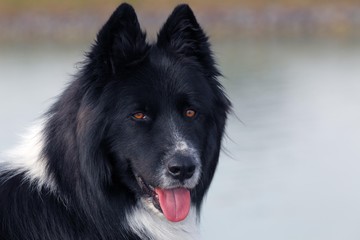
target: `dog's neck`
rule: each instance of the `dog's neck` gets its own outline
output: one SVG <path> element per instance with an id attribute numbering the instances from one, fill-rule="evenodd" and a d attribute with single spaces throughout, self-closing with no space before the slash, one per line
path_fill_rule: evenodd
<path id="1" fill-rule="evenodd" d="M 129 226 L 131 231 L 136 233 L 141 239 L 152 240 L 162 240 L 166 239 L 177 240 L 200 240 L 200 235 L 198 225 L 198 218 L 195 207 L 191 207 L 190 212 L 186 219 L 180 222 L 175 223 L 169 221 L 160 213 L 152 210 L 142 202 L 139 202 L 139 204 L 129 212 L 126 215 Z"/>

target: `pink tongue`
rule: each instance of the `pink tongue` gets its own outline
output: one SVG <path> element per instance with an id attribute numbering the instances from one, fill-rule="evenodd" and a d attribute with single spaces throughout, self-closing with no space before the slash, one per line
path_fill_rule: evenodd
<path id="1" fill-rule="evenodd" d="M 190 208 L 190 191 L 184 188 L 168 189 L 164 189 L 156 188 L 155 191 L 159 198 L 159 202 L 162 210 L 166 218 L 170 221 L 174 222 L 178 222 L 184 220 L 187 216 L 189 212 Z"/>

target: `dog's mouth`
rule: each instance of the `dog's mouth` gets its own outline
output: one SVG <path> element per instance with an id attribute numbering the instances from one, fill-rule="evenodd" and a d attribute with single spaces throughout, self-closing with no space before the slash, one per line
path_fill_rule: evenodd
<path id="1" fill-rule="evenodd" d="M 168 189 L 158 188 L 160 187 L 154 187 L 144 181 L 141 177 L 137 175 L 136 178 L 139 185 L 142 190 L 143 194 L 146 198 L 148 202 L 150 201 L 152 205 L 166 217 L 169 221 L 174 222 L 178 222 L 184 220 L 187 216 L 189 212 L 191 203 L 190 190 L 186 188 L 181 187 Z"/>

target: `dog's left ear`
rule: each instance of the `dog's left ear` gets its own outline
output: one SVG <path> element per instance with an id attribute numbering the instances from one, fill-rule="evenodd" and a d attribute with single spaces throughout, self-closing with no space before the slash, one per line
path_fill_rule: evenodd
<path id="1" fill-rule="evenodd" d="M 109 19 L 98 33 L 95 45 L 93 47 L 89 55 L 90 59 L 96 64 L 96 69 L 103 69 L 97 72 L 108 73 L 114 73 L 118 70 L 121 70 L 142 60 L 150 46 L 146 42 L 146 34 L 141 30 L 136 13 L 132 6 L 126 3 L 123 3 L 115 10 Z"/>
<path id="2" fill-rule="evenodd" d="M 220 75 L 218 71 L 217 71 L 208 40 L 208 38 L 197 21 L 191 8 L 187 4 L 183 4 L 176 7 L 159 32 L 158 37 L 157 46 L 160 48 L 164 48 L 173 52 L 181 57 L 195 58 L 204 68 L 206 72 L 214 76 Z"/>

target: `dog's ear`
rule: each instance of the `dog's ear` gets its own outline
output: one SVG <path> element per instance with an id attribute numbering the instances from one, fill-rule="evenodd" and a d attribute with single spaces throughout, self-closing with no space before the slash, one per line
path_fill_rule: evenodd
<path id="1" fill-rule="evenodd" d="M 99 32 L 95 43 L 89 55 L 90 59 L 91 60 L 96 62 L 97 67 L 105 67 L 106 69 L 101 70 L 108 70 L 115 74 L 117 69 L 120 69 L 133 64 L 144 58 L 149 47 L 146 41 L 146 35 L 140 28 L 136 13 L 132 6 L 126 3 L 123 3 L 117 8 Z"/>
<path id="2" fill-rule="evenodd" d="M 159 32 L 158 37 L 157 46 L 160 48 L 164 48 L 176 53 L 178 56 L 183 57 L 195 58 L 200 64 L 202 64 L 206 71 L 211 71 L 212 74 L 217 75 L 219 74 L 215 67 L 215 63 L 213 59 L 208 38 L 200 26 L 195 17 L 193 12 L 189 6 L 185 4 L 183 4 L 176 7 Z"/>

